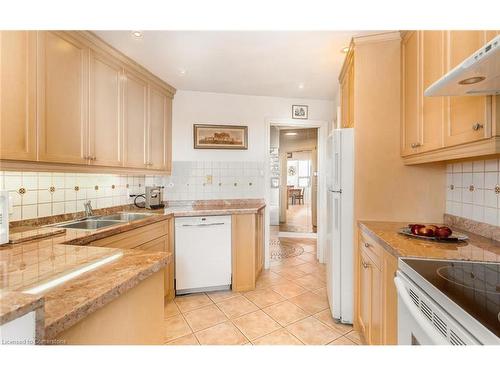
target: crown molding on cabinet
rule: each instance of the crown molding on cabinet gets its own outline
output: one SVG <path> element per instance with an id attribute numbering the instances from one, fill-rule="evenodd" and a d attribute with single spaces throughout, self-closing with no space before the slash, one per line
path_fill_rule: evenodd
<path id="1" fill-rule="evenodd" d="M 361 36 L 353 38 L 353 45 L 359 45 L 389 41 L 396 40 L 401 40 L 401 35 L 399 31 L 390 31 L 376 34 Z"/>

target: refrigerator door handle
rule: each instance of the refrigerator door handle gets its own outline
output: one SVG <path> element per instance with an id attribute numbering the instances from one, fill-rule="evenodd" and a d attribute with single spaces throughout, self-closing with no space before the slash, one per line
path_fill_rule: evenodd
<path id="1" fill-rule="evenodd" d="M 342 189 L 338 190 L 330 190 L 330 192 L 337 193 L 342 193 Z"/>

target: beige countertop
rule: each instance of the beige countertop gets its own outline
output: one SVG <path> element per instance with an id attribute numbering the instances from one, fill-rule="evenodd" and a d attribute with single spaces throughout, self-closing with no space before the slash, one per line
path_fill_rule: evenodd
<path id="1" fill-rule="evenodd" d="M 7 322 L 44 305 L 44 315 L 45 339 L 50 339 L 116 298 L 168 264 L 171 260 L 171 254 L 159 251 L 107 248 L 87 246 L 90 242 L 174 217 L 210 215 L 245 214 L 256 213 L 266 205 L 256 200 L 247 202 L 237 201 L 211 201 L 199 204 L 169 206 L 164 209 L 152 210 L 139 209 L 132 207 L 120 207 L 115 210 L 106 209 L 106 214 L 116 211 L 151 213 L 147 218 L 95 230 L 76 230 L 68 229 L 64 232 L 50 227 L 40 226 L 58 221 L 53 217 L 22 223 L 17 223 L 10 237 L 16 243 L 0 246 L 0 264 L 4 265 L 0 270 L 0 322 Z M 25 291 L 41 284 L 108 258 L 113 260 L 109 263 L 82 274 L 58 286 L 36 295 L 26 294 Z M 72 220 L 66 214 L 63 220 Z"/>
<path id="2" fill-rule="evenodd" d="M 408 223 L 396 222 L 360 221 L 358 224 L 361 230 L 369 235 L 387 251 L 397 257 L 413 257 L 437 259 L 445 259 L 496 262 L 500 262 L 500 242 L 468 232 L 461 230 L 455 230 L 467 235 L 470 240 L 455 242 L 441 242 L 419 239 L 406 236 L 397 232 L 400 228 L 407 227 Z"/>

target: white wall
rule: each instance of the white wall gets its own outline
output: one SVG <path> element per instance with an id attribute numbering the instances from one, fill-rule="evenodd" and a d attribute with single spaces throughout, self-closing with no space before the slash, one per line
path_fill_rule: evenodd
<path id="1" fill-rule="evenodd" d="M 303 104 L 309 106 L 309 120 L 322 120 L 331 123 L 334 117 L 334 101 L 290 98 L 283 98 L 188 91 L 178 90 L 174 98 L 173 105 L 173 161 L 199 161 L 203 160 L 218 161 L 265 161 L 269 153 L 266 149 L 266 134 L 269 130 L 266 123 L 266 119 L 291 119 L 292 104 Z M 193 145 L 193 127 L 194 123 L 225 125 L 243 125 L 248 126 L 248 137 L 249 145 L 248 150 L 194 150 Z"/>

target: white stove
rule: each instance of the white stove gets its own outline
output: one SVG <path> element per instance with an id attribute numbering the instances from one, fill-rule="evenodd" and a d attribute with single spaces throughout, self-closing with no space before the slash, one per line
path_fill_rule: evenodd
<path id="1" fill-rule="evenodd" d="M 447 344 L 459 345 L 482 344 L 500 344 L 500 263 L 459 261 L 401 258 L 399 262 L 399 269 L 395 278 L 395 284 L 398 291 L 398 343 L 404 345 L 416 345 Z"/>

